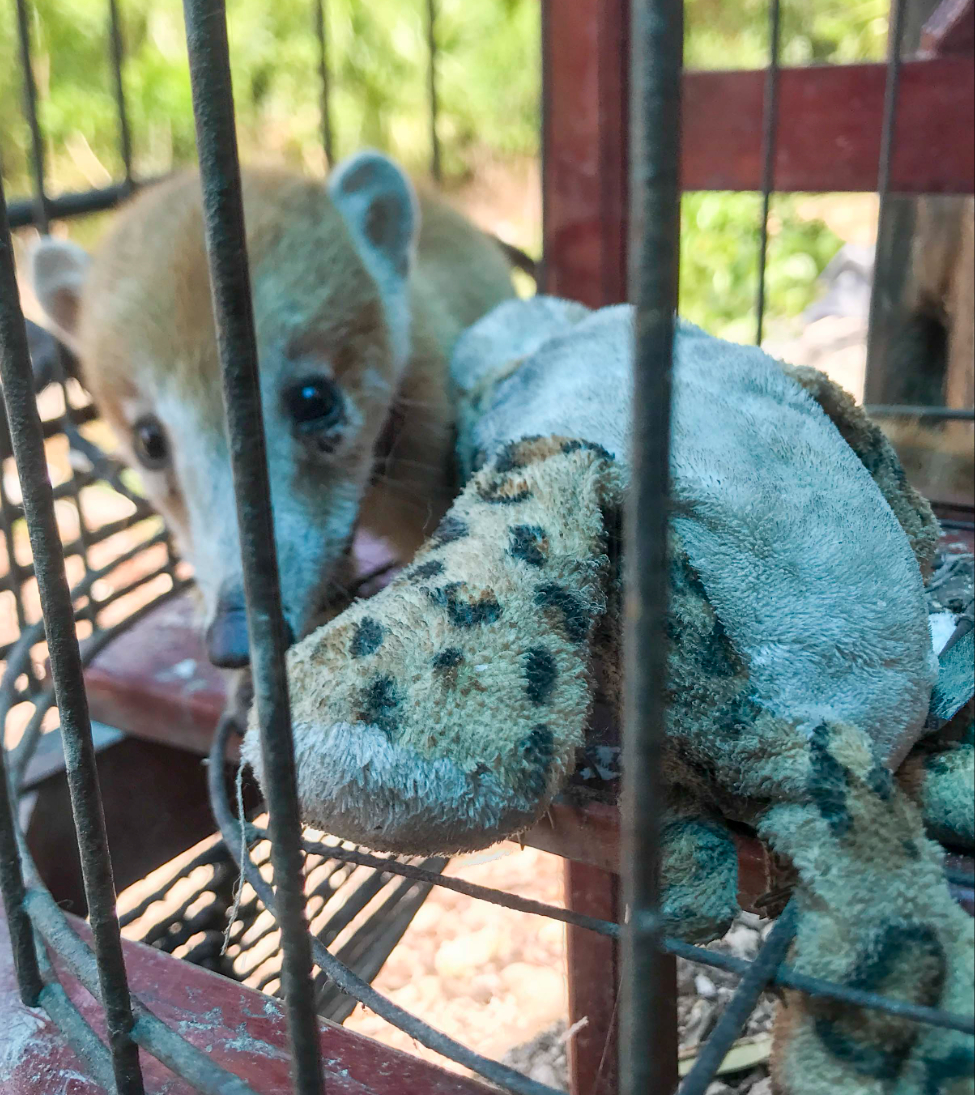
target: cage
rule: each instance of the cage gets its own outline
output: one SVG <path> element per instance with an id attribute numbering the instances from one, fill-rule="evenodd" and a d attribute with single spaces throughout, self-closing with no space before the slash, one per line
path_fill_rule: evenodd
<path id="1" fill-rule="evenodd" d="M 192 577 L 125 471 L 98 445 L 97 418 L 67 351 L 21 323 L 13 265 L 5 263 L 0 319 L 6 423 L 1 508 L 7 556 L 4 711 L 11 740 L 0 820 L 4 901 L 21 999 L 51 1020 L 35 1030 L 14 1090 L 45 1091 L 78 1060 L 104 1090 L 139 1091 L 178 1078 L 198 1091 L 284 1091 L 290 1067 L 295 1089 L 382 1092 L 484 1090 L 317 1022 L 342 1018 L 361 1000 L 420 1042 L 508 1091 L 553 1090 L 483 1058 L 396 1008 L 368 986 L 432 887 L 439 886 L 558 920 L 567 926 L 571 1023 L 587 1019 L 570 1044 L 573 1092 L 673 1090 L 678 1083 L 674 957 L 740 974 L 741 985 L 680 1088 L 688 1094 L 706 1089 L 763 990 L 776 984 L 971 1032 L 971 1019 L 814 981 L 783 965 L 793 927 L 784 913 L 752 964 L 645 932 L 620 929 L 624 879 L 631 926 L 656 907 L 656 880 L 634 866 L 653 862 L 659 824 L 655 794 L 633 795 L 623 835 L 617 805 L 618 771 L 586 762 L 548 820 L 524 839 L 566 858 L 566 909 L 494 892 L 443 874 L 444 860 L 387 860 L 297 826 L 286 701 L 279 688 L 284 636 L 274 583 L 251 577 L 249 598 L 268 626 L 253 636 L 257 690 L 267 712 L 267 742 L 281 766 L 267 785 L 273 832 L 253 800 L 243 803 L 252 827 L 238 827 L 223 761 L 233 749 L 222 680 L 205 665 L 185 598 Z M 666 372 L 651 363 L 669 361 L 679 234 L 679 186 L 685 190 L 757 192 L 755 326 L 762 342 L 770 217 L 779 192 L 878 191 L 880 250 L 904 248 L 904 195 L 972 193 L 972 4 L 949 3 L 912 31 L 910 4 L 894 0 L 887 63 L 784 68 L 779 3 L 769 4 L 769 64 L 761 70 L 682 72 L 680 3 L 576 3 L 570 10 L 551 0 L 542 7 L 543 256 L 540 282 L 548 292 L 596 306 L 636 297 L 642 318 L 638 388 L 647 411 L 637 465 L 647 500 L 666 496 Z M 242 424 L 260 420 L 246 278 L 225 16 L 222 3 L 186 0 L 186 22 L 211 250 L 215 309 L 220 320 L 242 524 L 254 531 L 244 564 L 253 576 L 275 574 L 273 545 L 257 531 L 270 504 L 262 451 Z M 937 426 L 893 436 L 905 453 L 915 444 L 921 485 L 936 502 L 948 543 L 972 549 L 971 503 L 925 456 L 954 428 L 971 433 L 971 397 L 946 358 L 939 384 L 913 396 L 889 347 L 905 289 L 883 284 L 878 256 L 863 392 L 875 416 Z M 9 229 L 111 208 L 136 188 L 123 82 L 123 36 L 115 3 L 107 11 L 123 179 L 95 191 L 49 196 L 32 64 L 30 11 L 22 0 L 16 10 L 35 189 L 33 199 L 8 202 L 3 251 L 10 258 Z M 745 833 L 738 851 L 745 902 L 772 915 L 786 909 L 790 872 Z M 653 789 L 656 772 L 636 766 L 651 753 L 662 722 L 659 701 L 649 689 L 628 724 L 625 746 L 634 785 Z M 643 510 L 636 550 L 645 561 L 646 649 L 660 613 L 662 523 Z M 440 178 L 437 10 L 426 4 L 430 173 Z M 331 163 L 330 85 L 325 13 L 319 1 L 310 12 L 320 71 L 322 143 Z M 954 551 L 933 590 L 970 629 L 971 599 Z M 248 882 L 229 954 L 221 951 L 243 837 Z M 120 924 L 144 923 L 143 941 L 189 960 L 182 967 L 121 942 Z M 280 993 L 284 1009 L 238 985 L 200 977 L 186 966 L 200 965 Z M 948 859 L 954 893 L 972 909 L 971 859 Z M 114 891 L 154 873 L 150 891 L 117 918 Z M 388 560 L 374 560 L 361 591 L 389 576 Z M 911 33 L 924 43 L 924 56 L 904 58 Z M 46 733 L 57 688 L 60 735 Z M 88 919 L 89 930 L 57 909 L 60 900 Z M 645 663 L 637 671 L 648 682 L 661 667 Z M 637 266 L 640 246 L 658 261 Z M 208 790 L 198 757 L 209 755 Z M 212 833 L 211 802 L 224 839 Z M 16 992 L 8 965 L 5 993 Z"/>

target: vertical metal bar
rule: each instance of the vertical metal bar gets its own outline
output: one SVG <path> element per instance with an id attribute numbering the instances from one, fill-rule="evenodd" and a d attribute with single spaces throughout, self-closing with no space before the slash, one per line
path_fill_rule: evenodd
<path id="1" fill-rule="evenodd" d="M 27 0 L 16 0 L 18 32 L 22 73 L 24 105 L 31 137 L 31 157 L 34 186 L 35 225 L 42 234 L 48 234 L 50 229 L 49 204 L 46 188 L 46 173 L 44 144 L 37 111 L 37 95 L 31 55 L 31 36 Z M 81 554 L 86 574 L 90 571 L 88 552 L 89 536 L 80 498 L 80 490 L 76 473 L 72 465 L 70 473 L 70 488 L 78 516 Z M 62 354 L 58 346 L 56 361 L 56 372 L 64 403 L 64 421 L 69 422 L 72 414 Z M 81 613 L 94 624 L 96 619 L 95 609 Z"/>
<path id="2" fill-rule="evenodd" d="M 31 138 L 32 153 L 33 195 L 35 207 L 35 224 L 42 235 L 49 232 L 49 219 L 47 205 L 43 138 L 40 129 L 37 111 L 37 96 L 31 56 L 31 36 L 26 0 L 16 0 L 17 23 L 23 86 L 24 106 Z"/>
<path id="3" fill-rule="evenodd" d="M 240 537 L 255 700 L 260 726 L 278 919 L 282 938 L 282 981 L 288 1014 L 296 1089 L 302 1095 L 319 1095 L 323 1090 L 311 968 L 310 942 L 305 915 L 302 853 L 287 675 L 285 670 L 286 628 L 282 610 L 268 475 L 235 124 L 224 0 L 183 0 L 203 196 L 205 232 Z"/>
<path id="4" fill-rule="evenodd" d="M 131 189 L 133 180 L 131 143 L 122 72 L 124 57 L 123 39 L 117 0 L 109 0 L 109 12 L 111 53 L 114 81 L 114 89 L 118 115 L 119 141 L 127 187 Z"/>
<path id="5" fill-rule="evenodd" d="M 33 379 L 25 327 L 20 309 L 5 207 L 0 232 L 0 379 L 14 455 L 22 487 L 24 507 L 47 638 L 70 796 L 93 935 L 118 1095 L 141 1095 L 144 1091 L 136 1046 L 131 1037 L 133 1020 L 115 906 L 115 892 L 99 788 L 81 661 L 45 455 L 42 430 L 33 389 Z"/>
<path id="6" fill-rule="evenodd" d="M 328 167 L 332 167 L 334 163 L 333 135 L 330 110 L 330 94 L 331 86 L 328 59 L 327 9 L 324 0 L 315 0 L 314 8 L 315 14 L 315 28 L 319 46 L 320 104 L 321 123 L 323 146 Z"/>
<path id="7" fill-rule="evenodd" d="M 553 62 L 551 38 L 552 30 L 552 0 L 541 0 L 540 6 L 541 66 L 540 142 L 541 200 L 542 253 L 537 271 L 539 292 L 551 292 L 552 281 L 550 268 L 551 218 L 549 187 L 547 183 L 551 169 L 551 140 L 550 131 L 553 107 L 551 90 Z"/>
<path id="8" fill-rule="evenodd" d="M 666 708 L 668 569 L 668 514 L 671 377 L 679 269 L 681 88 L 683 41 L 683 5 L 681 0 L 632 0 L 631 121 L 631 292 L 636 302 L 632 461 L 632 480 L 626 516 L 626 548 L 624 781 L 622 829 L 623 891 L 626 913 L 622 953 L 622 996 L 620 1046 L 620 1095 L 667 1094 L 677 1086 L 677 1029 L 675 967 L 662 951 L 659 913 L 660 819 L 665 790 L 662 774 Z"/>
<path id="9" fill-rule="evenodd" d="M 432 178 L 439 184 L 442 180 L 441 150 L 438 132 L 439 105 L 437 79 L 436 0 L 426 0 L 426 23 L 428 50 L 428 87 L 431 169 Z"/>
<path id="10" fill-rule="evenodd" d="M 779 72 L 780 68 L 780 0 L 769 0 L 769 44 L 770 54 L 763 99 L 762 213 L 761 217 L 756 308 L 756 346 L 762 344 L 766 296 L 766 271 L 768 240 L 768 224 L 771 194 L 773 187 L 777 140 Z"/>
<path id="11" fill-rule="evenodd" d="M 0 892 L 8 925 L 21 999 L 29 1007 L 36 1006 L 43 984 L 38 966 L 31 924 L 23 905 L 25 890 L 20 857 L 15 831 L 14 810 L 5 760 L 6 750 L 0 740 Z M 20 313 L 11 240 L 2 182 L 0 177 L 0 360 L 19 354 L 27 364 L 19 367 L 30 370 L 26 331 Z M 5 497 L 0 494 L 5 538 L 10 567 L 11 584 L 16 600 L 19 620 L 23 618 L 23 607 L 20 595 L 19 574 L 12 544 L 12 527 Z M 0 463 L 0 491 L 2 491 L 2 463 Z M 0 739 L 3 735 L 3 720 L 0 718 Z"/>
<path id="12" fill-rule="evenodd" d="M 879 265 L 883 257 L 881 253 L 882 243 L 888 237 L 885 228 L 890 212 L 887 199 L 890 187 L 891 167 L 897 118 L 902 46 L 904 31 L 906 0 L 891 0 L 886 83 L 883 110 L 880 155 L 877 190 L 879 197 L 878 228 L 873 281 L 869 310 L 867 342 L 867 355 L 864 386 L 865 400 L 870 400 L 872 388 L 869 375 L 879 367 L 876 358 L 878 350 L 876 338 L 882 314 L 896 303 L 885 299 L 879 287 L 885 280 L 879 277 Z"/>
<path id="13" fill-rule="evenodd" d="M 3 533 L 8 563 L 8 581 L 15 600 L 15 606 L 18 623 L 18 632 L 22 634 L 29 625 L 23 599 L 24 574 L 16 556 L 14 540 L 14 528 L 15 518 L 11 512 L 11 505 L 4 482 L 4 461 L 0 460 L 0 529 Z M 25 661 L 25 669 L 28 679 L 28 691 L 34 693 L 39 686 L 38 673 L 33 660 L 29 656 Z M 2 430 L 7 431 L 5 416 Z"/>

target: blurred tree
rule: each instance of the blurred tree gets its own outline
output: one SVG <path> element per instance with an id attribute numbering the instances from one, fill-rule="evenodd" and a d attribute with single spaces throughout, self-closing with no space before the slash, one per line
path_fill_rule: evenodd
<path id="1" fill-rule="evenodd" d="M 540 118 L 540 0 L 439 0 L 437 29 L 441 140 L 447 186 L 464 181 L 484 162 L 538 155 Z M 427 50 L 423 0 L 326 0 L 335 153 L 340 157 L 366 144 L 387 149 L 413 171 L 424 172 L 429 159 L 426 87 Z M 108 56 L 106 0 L 34 0 L 31 4 L 34 63 L 52 192 L 101 185 L 120 174 L 116 118 Z M 241 149 L 245 160 L 284 162 L 311 172 L 323 172 L 313 0 L 227 0 Z M 151 177 L 193 160 L 195 149 L 180 0 L 119 0 L 127 53 L 124 74 L 138 176 Z M 758 203 L 753 195 L 700 194 L 685 198 L 683 308 L 689 317 L 718 332 L 747 338 L 755 287 Z M 883 57 L 886 31 L 887 0 L 790 0 L 783 8 L 783 59 L 786 64 L 845 62 Z M 801 219 L 795 198 L 777 198 L 768 272 L 770 318 L 798 314 L 812 298 L 814 279 L 841 242 L 821 222 Z M 768 58 L 766 0 L 687 0 L 686 60 L 689 67 L 758 67 Z M 29 137 L 19 110 L 21 87 L 13 3 L 0 9 L 0 145 L 8 194 L 24 194 L 29 188 Z M 87 237 L 96 230 L 91 224 L 71 229 Z"/>

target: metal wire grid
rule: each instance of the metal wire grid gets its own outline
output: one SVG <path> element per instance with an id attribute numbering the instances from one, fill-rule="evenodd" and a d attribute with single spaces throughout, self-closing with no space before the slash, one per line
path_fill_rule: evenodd
<path id="1" fill-rule="evenodd" d="M 38 419 L 32 388 L 27 341 L 17 303 L 9 229 L 5 204 L 0 215 L 0 372 L 34 560 L 34 574 L 48 627 L 54 688 L 35 704 L 40 713 L 56 698 L 95 940 L 94 953 L 76 937 L 39 880 L 16 829 L 7 779 L 0 779 L 0 876 L 24 1003 L 44 1006 L 104 1085 L 128 1093 L 142 1091 L 135 1046 L 142 1046 L 204 1091 L 245 1092 L 251 1090 L 165 1028 L 127 990 L 71 603 L 44 458 L 45 426 Z M 295 809 L 287 688 L 282 670 L 283 630 L 275 585 L 257 577 L 275 572 L 244 247 L 224 9 L 220 0 L 184 0 L 207 219 L 207 235 L 233 454 L 267 775 L 271 832 L 248 828 L 247 845 L 269 835 L 278 884 L 272 892 L 248 854 L 242 866 L 254 889 L 281 923 L 285 952 L 283 975 L 295 1061 L 295 1091 L 321 1091 L 316 1028 L 312 1009 L 311 957 L 343 989 L 417 1039 L 516 1093 L 552 1090 L 487 1061 L 409 1016 L 361 981 L 314 939 L 309 939 L 300 884 L 303 853 L 326 850 L 304 840 Z M 424 883 L 445 886 L 624 940 L 632 961 L 623 1010 L 623 1091 L 644 1092 L 650 1079 L 659 1087 L 675 1082 L 674 1009 L 669 1007 L 672 973 L 658 953 L 742 973 L 742 984 L 681 1091 L 703 1091 L 762 990 L 772 983 L 972 1033 L 971 1019 L 905 1004 L 795 974 L 781 965 L 793 929 L 788 909 L 753 964 L 660 937 L 656 914 L 656 795 L 624 794 L 628 862 L 652 865 L 628 879 L 629 914 L 623 927 L 443 878 L 433 871 L 327 846 L 330 855 Z M 642 558 L 640 589 L 630 588 L 644 606 L 639 634 L 654 637 L 643 649 L 660 649 L 658 623 L 665 606 L 662 523 L 638 522 L 666 493 L 669 356 L 676 283 L 677 126 L 660 133 L 659 118 L 679 119 L 681 4 L 670 0 L 634 4 L 634 51 L 645 77 L 637 98 L 638 134 L 634 193 L 645 240 L 671 260 L 640 264 L 637 387 L 653 415 L 637 422 L 635 522 L 643 534 L 631 545 L 630 559 Z M 650 773 L 661 730 L 659 675 L 662 666 L 631 665 L 626 771 Z M 81 1019 L 54 976 L 42 944 L 46 943 L 106 1006 L 110 1046 L 106 1048 Z M 34 143 L 38 195 L 25 221 L 43 225 L 49 215 L 105 207 L 131 188 L 129 180 L 120 187 L 51 201 L 44 196 L 40 142 Z M 769 75 L 765 133 L 764 208 L 767 210 L 774 162 L 776 80 Z M 232 850 L 241 833 L 211 764 L 214 800 L 223 834 Z M 34 718 L 10 765 L 15 788 L 41 720 Z M 889 86 L 883 173 L 888 172 L 897 78 Z M 431 32 L 431 135 L 435 137 L 435 35 Z M 112 7 L 112 45 L 117 74 L 122 54 L 114 5 Z M 3 704 L 17 696 L 9 666 L 2 687 Z M 230 724 L 223 724 L 215 742 L 215 756 L 222 757 Z M 777 63 L 777 4 L 772 11 L 773 70 Z M 16 650 L 21 655 L 39 631 L 28 627 Z M 323 138 L 328 139 L 327 85 L 323 85 Z M 101 648 L 120 628 L 103 631 L 92 646 Z M 123 98 L 118 96 L 122 141 L 127 142 Z M 89 568 L 81 591 L 89 590 L 100 573 Z M 25 71 L 29 71 L 29 43 L 22 33 Z"/>
<path id="2" fill-rule="evenodd" d="M 275 920 L 249 886 L 242 887 L 238 903 L 233 902 L 240 871 L 220 835 L 213 835 L 194 855 L 154 872 L 154 890 L 119 915 L 120 927 L 137 930 L 139 941 L 274 995 L 280 991 L 281 940 Z M 310 931 L 368 982 L 374 977 L 413 918 L 447 861 L 439 858 L 393 861 L 407 870 L 420 870 L 419 878 L 383 870 L 384 860 L 375 861 L 350 844 L 306 831 L 305 898 Z M 344 1022 L 357 1003 L 319 973 L 315 977 L 315 1014 L 339 1023 Z M 269 841 L 262 836 L 252 850 L 257 869 L 270 867 Z M 228 913 L 233 905 L 235 918 L 228 928 Z"/>

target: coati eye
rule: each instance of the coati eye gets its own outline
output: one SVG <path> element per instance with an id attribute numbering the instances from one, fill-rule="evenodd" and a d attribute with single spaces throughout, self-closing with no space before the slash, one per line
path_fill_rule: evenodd
<path id="1" fill-rule="evenodd" d="M 169 443 L 162 425 L 154 415 L 146 415 L 137 421 L 133 429 L 133 443 L 136 456 L 145 467 L 152 470 L 159 470 L 168 464 L 170 454 Z"/>
<path id="2" fill-rule="evenodd" d="M 342 416 L 342 405 L 341 394 L 335 384 L 324 378 L 316 378 L 301 381 L 287 389 L 284 394 L 285 409 L 301 432 L 310 432 L 333 426 L 339 422 Z"/>

